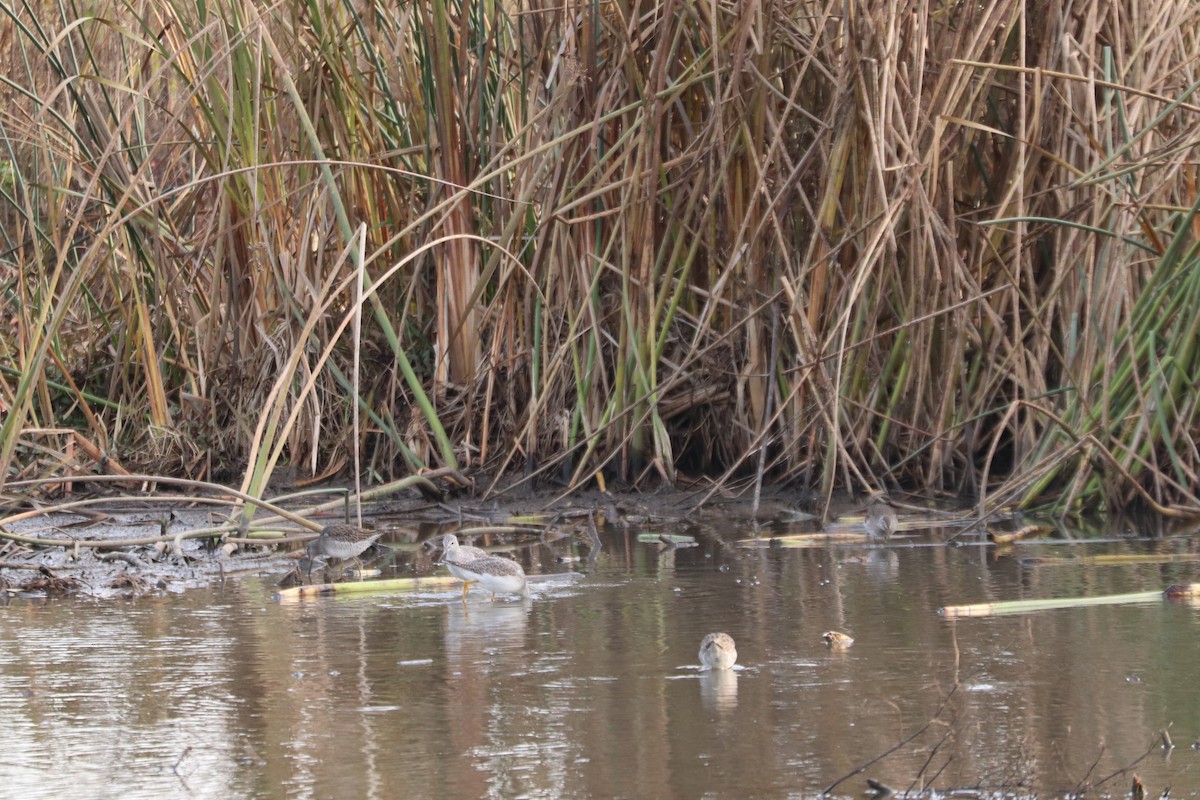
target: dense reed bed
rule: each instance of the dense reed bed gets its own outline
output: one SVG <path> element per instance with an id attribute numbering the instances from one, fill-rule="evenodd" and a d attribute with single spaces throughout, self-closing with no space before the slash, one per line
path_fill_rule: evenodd
<path id="1" fill-rule="evenodd" d="M 65 438 L 102 463 L 193 476 L 240 474 L 254 493 L 284 464 L 318 475 L 354 465 L 379 480 L 429 465 L 584 484 L 600 472 L 645 486 L 704 473 L 730 485 L 759 476 L 825 491 L 881 486 L 1072 509 L 1149 505 L 1174 514 L 1196 511 L 1199 286 L 1196 171 L 1200 120 L 1200 4 L 1148 0 L 925 2 L 481 2 L 192 2 L 0 0 L 0 290 L 2 301 L 0 479 L 64 470 Z"/>

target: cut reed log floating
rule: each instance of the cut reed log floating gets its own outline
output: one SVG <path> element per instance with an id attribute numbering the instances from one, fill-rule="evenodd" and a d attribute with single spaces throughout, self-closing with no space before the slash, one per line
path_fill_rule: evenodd
<path id="1" fill-rule="evenodd" d="M 281 602 L 288 602 L 329 595 L 341 595 L 371 592 L 388 592 L 407 591 L 457 585 L 460 579 L 447 575 L 428 576 L 380 580 L 344 582 L 290 587 L 274 593 L 274 599 Z M 536 583 L 546 581 L 569 581 L 583 577 L 582 573 L 569 571 L 527 576 L 528 583 Z"/>
<path id="2" fill-rule="evenodd" d="M 673 534 L 643 533 L 636 536 L 639 542 L 658 544 L 668 544 L 677 546 L 682 545 L 692 545 L 697 543 L 695 537 L 689 535 Z"/>
<path id="3" fill-rule="evenodd" d="M 372 581 L 359 581 L 296 586 L 281 590 L 275 594 L 275 600 L 286 601 L 335 594 L 348 594 L 370 592 L 401 591 L 453 585 L 459 582 L 457 578 L 447 575 L 417 577 Z"/>
<path id="4" fill-rule="evenodd" d="M 1200 597 L 1200 584 L 1174 584 L 1163 591 L 1150 591 L 1082 598 L 1055 598 L 993 602 L 942 607 L 938 614 L 948 619 L 1012 615 L 1045 610 L 1104 605 L 1144 603 L 1166 598 L 1179 599 Z"/>
<path id="5" fill-rule="evenodd" d="M 1035 535 L 1047 533 L 1053 530 L 1050 526 L 1037 524 L 1031 524 L 1011 532 L 1000 532 L 988 531 L 987 538 L 990 542 L 997 544 L 1008 544 Z"/>
<path id="6" fill-rule="evenodd" d="M 1020 559 L 1018 563 L 1022 566 L 1068 566 L 1091 565 L 1119 565 L 1200 562 L 1200 554 L 1142 554 L 1140 555 L 1107 555 L 1060 558 L 1054 557 L 1029 557 Z"/>

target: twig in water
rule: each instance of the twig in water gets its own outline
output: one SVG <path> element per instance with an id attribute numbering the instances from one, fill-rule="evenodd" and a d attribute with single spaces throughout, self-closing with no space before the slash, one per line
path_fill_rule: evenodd
<path id="1" fill-rule="evenodd" d="M 838 779 L 820 792 L 822 796 L 830 794 L 836 787 L 850 778 L 863 772 L 871 766 L 914 740 L 928 729 L 942 714 L 950 700 L 958 690 L 957 684 L 946 696 L 930 718 L 920 728 L 891 747 L 860 765 Z"/>
<path id="2" fill-rule="evenodd" d="M 949 764 L 950 758 L 937 771 L 926 779 L 922 779 L 922 777 L 930 766 L 935 756 L 939 753 L 941 748 L 949 738 L 952 732 L 949 729 L 930 751 L 925 761 L 917 772 L 912 784 L 910 785 L 907 793 L 912 793 L 916 786 L 916 781 L 921 780 L 923 786 L 928 787 L 932 786 L 945 768 Z"/>
<path id="3" fill-rule="evenodd" d="M 877 796 L 881 797 L 894 795 L 896 794 L 896 790 L 872 778 L 868 778 L 867 781 L 868 786 Z"/>
<path id="4" fill-rule="evenodd" d="M 1088 784 L 1082 781 L 1076 788 L 1076 793 L 1081 796 L 1086 793 L 1090 789 L 1098 789 L 1108 782 L 1116 778 L 1128 773 L 1158 748 L 1157 743 L 1152 743 L 1144 753 L 1131 763 L 1117 770 L 1105 777 L 1094 783 Z M 1089 770 L 1087 774 L 1091 774 L 1100 758 L 1099 754 L 1096 761 Z M 1105 749 L 1101 748 L 1101 755 Z"/>
<path id="5" fill-rule="evenodd" d="M 184 759 L 189 755 L 192 748 L 190 746 L 186 747 L 172 767 L 173 772 L 190 795 L 192 792 L 183 775 L 179 772 L 179 768 Z"/>

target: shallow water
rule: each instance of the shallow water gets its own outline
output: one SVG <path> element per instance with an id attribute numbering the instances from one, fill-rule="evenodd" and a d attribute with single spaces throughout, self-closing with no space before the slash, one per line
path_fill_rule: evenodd
<path id="1" fill-rule="evenodd" d="M 579 540 L 564 540 L 518 553 L 532 573 L 561 571 L 555 556 L 581 554 L 582 580 L 538 583 L 534 601 L 491 600 L 476 590 L 464 606 L 455 589 L 279 603 L 271 597 L 278 577 L 234 579 L 219 588 L 129 601 L 17 600 L 0 609 L 0 708 L 7 739 L 0 751 L 0 783 L 9 797 L 464 797 L 809 797 L 878 758 L 834 788 L 835 797 L 861 797 L 869 777 L 899 789 L 969 787 L 1053 796 L 1135 765 L 1150 795 L 1195 796 L 1200 792 L 1200 689 L 1200 610 L 1185 604 L 1160 601 L 948 622 L 936 613 L 941 605 L 1004 599 L 1108 594 L 1161 588 L 1174 581 L 1199 581 L 1200 564 L 1024 567 L 1019 556 L 1188 551 L 1189 540 L 996 549 L 929 546 L 942 535 L 917 533 L 888 548 L 744 549 L 729 544 L 739 531 L 700 532 L 701 547 L 665 551 L 612 530 L 592 563 Z M 722 629 L 737 639 L 739 670 L 702 674 L 695 666 L 702 635 Z M 833 628 L 858 640 L 845 652 L 825 649 L 820 635 Z M 1132 776 L 1121 773 L 1099 791 L 1125 797 Z M 1165 757 L 1156 742 L 1168 725 L 1177 748 Z"/>

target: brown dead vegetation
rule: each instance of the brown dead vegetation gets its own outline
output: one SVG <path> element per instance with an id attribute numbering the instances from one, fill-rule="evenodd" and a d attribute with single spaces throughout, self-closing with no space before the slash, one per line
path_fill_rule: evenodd
<path id="1" fill-rule="evenodd" d="M 702 473 L 726 482 L 757 475 L 818 490 L 891 486 L 1074 509 L 1143 503 L 1169 513 L 1196 513 L 1200 272 L 1195 251 L 1200 5 L 1127 0 L 864 3 L 852 2 L 517 4 L 390 3 L 114 2 L 95 13 L 49 1 L 0 5 L 0 297 L 0 480 L 113 467 L 229 479 L 256 496 L 285 464 L 311 476 L 343 467 L 378 480 L 430 466 L 529 474 L 578 486 L 605 475 L 640 485 Z M 36 429 L 70 428 L 97 451 L 45 457 Z"/>

